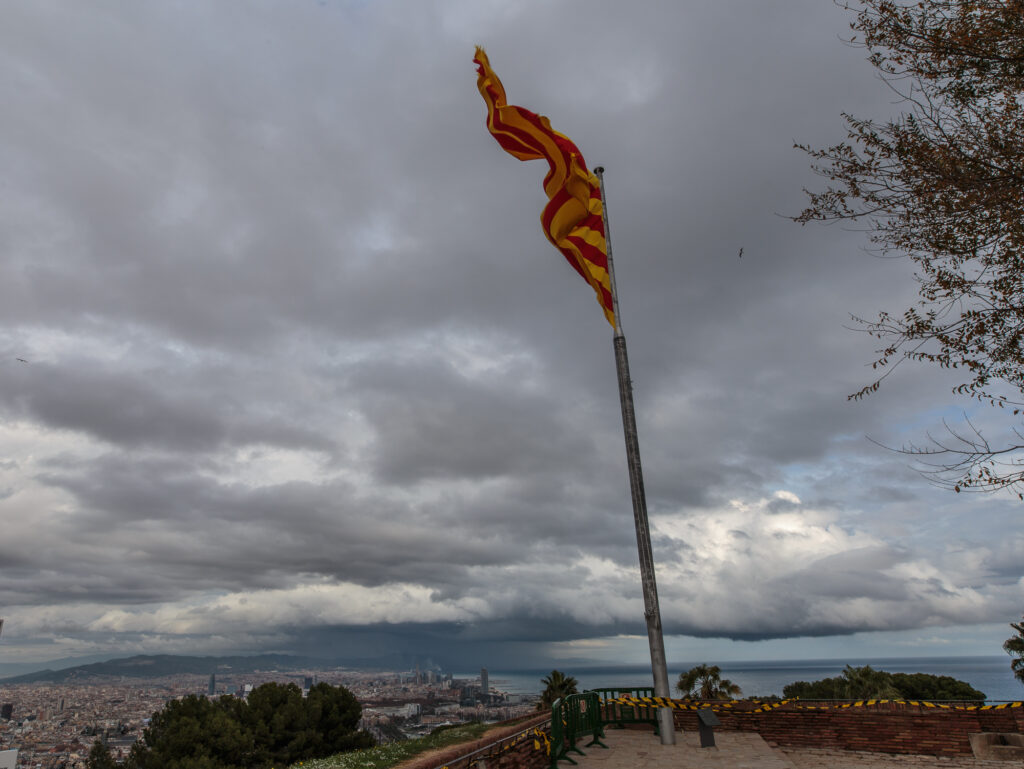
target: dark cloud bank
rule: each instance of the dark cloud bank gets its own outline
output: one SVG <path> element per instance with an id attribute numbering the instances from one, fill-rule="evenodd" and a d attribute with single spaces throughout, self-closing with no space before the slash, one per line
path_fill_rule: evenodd
<path id="1" fill-rule="evenodd" d="M 949 497 L 864 436 L 895 446 L 973 405 L 952 400 L 949 378 L 908 368 L 865 402 L 845 401 L 870 375 L 871 341 L 847 330 L 848 316 L 902 307 L 914 292 L 907 265 L 862 254 L 862 234 L 834 228 L 802 229 L 788 221 L 814 180 L 792 141 L 822 145 L 842 138 L 841 110 L 884 116 L 895 108 L 859 52 L 838 42 L 848 19 L 833 5 L 805 1 L 781 8 L 752 2 L 674 8 L 663 3 L 560 3 L 540 25 L 530 6 L 449 2 L 359 4 L 333 1 L 207 5 L 30 3 L 9 11 L 0 35 L 0 91 L 8 108 L 0 133 L 0 577 L 0 603 L 11 660 L 126 651 L 291 651 L 317 654 L 421 651 L 454 660 L 535 662 L 576 641 L 644 633 L 609 329 L 589 291 L 540 234 L 543 163 L 516 164 L 487 135 L 471 62 L 473 43 L 485 43 L 512 101 L 544 113 L 608 171 L 609 203 L 640 425 L 666 632 L 696 638 L 767 639 L 983 625 L 1019 616 L 1024 547 L 1010 499 Z"/>

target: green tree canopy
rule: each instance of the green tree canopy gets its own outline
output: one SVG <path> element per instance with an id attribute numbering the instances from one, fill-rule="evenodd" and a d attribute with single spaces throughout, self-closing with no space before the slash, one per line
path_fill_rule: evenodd
<path id="1" fill-rule="evenodd" d="M 984 701 L 986 697 L 984 693 L 973 688 L 967 683 L 951 677 L 920 673 L 909 674 L 888 672 L 874 669 L 870 666 L 853 667 L 847 664 L 841 676 L 823 679 L 813 682 L 798 681 L 785 686 L 783 692 L 784 698 L 859 700 L 870 699 L 949 700 Z"/>
<path id="2" fill-rule="evenodd" d="M 293 755 L 306 754 L 306 749 L 313 738 L 308 727 L 301 689 L 294 683 L 285 684 L 267 683 L 254 689 L 246 699 L 247 708 L 243 717 L 243 722 L 253 734 L 255 754 L 260 764 L 288 763 Z"/>
<path id="3" fill-rule="evenodd" d="M 320 682 L 309 690 L 306 700 L 308 726 L 315 736 L 313 745 L 317 755 L 326 755 L 371 747 L 375 744 L 370 733 L 358 731 L 358 725 L 361 718 L 361 707 L 354 695 L 344 687 L 335 687 Z"/>
<path id="4" fill-rule="evenodd" d="M 86 769 L 116 769 L 117 765 L 105 743 L 101 740 L 97 739 L 93 743 L 86 761 Z"/>
<path id="5" fill-rule="evenodd" d="M 902 699 L 923 700 L 961 700 L 980 701 L 986 699 L 985 693 L 973 688 L 970 684 L 950 676 L 942 676 L 920 673 L 892 673 L 892 684 L 900 694 Z"/>
<path id="6" fill-rule="evenodd" d="M 714 665 L 700 664 L 681 674 L 675 687 L 688 699 L 731 699 L 742 694 L 741 688 L 728 679 L 721 679 L 721 667 Z"/>
<path id="7" fill-rule="evenodd" d="M 881 341 L 874 367 L 881 374 L 850 398 L 873 393 L 896 364 L 908 360 L 956 369 L 963 375 L 952 391 L 1004 409 L 1007 439 L 993 445 L 970 422 L 920 446 L 910 445 L 901 449 L 915 456 L 933 480 L 954 490 L 1014 488 L 1024 500 L 1024 435 L 1020 417 L 1024 403 L 1024 158 L 1024 1 L 1015 0 L 853 0 L 857 5 L 850 43 L 866 48 L 868 59 L 902 101 L 904 113 L 884 123 L 847 115 L 847 140 L 822 150 L 798 145 L 812 157 L 814 170 L 829 180 L 825 191 L 809 193 L 810 203 L 796 221 L 861 220 L 878 252 L 907 255 L 915 264 L 919 300 L 905 310 L 883 311 L 875 321 L 862 321 L 863 328 Z"/>
<path id="8" fill-rule="evenodd" d="M 139 743 L 134 746 L 128 762 L 132 769 L 188 769 L 193 766 L 208 769 L 230 769 L 234 767 L 253 765 L 253 740 L 251 732 L 236 720 L 236 710 L 226 697 L 216 702 L 197 695 L 189 695 L 181 699 L 169 702 L 162 710 L 154 714 Z"/>
<path id="9" fill-rule="evenodd" d="M 267 683 L 253 689 L 246 700 L 228 696 L 213 700 L 193 695 L 171 702 L 153 717 L 141 740 L 133 748 L 127 765 L 131 769 L 263 769 L 373 746 L 375 742 L 370 734 L 357 730 L 362 708 L 349 690 L 322 683 L 312 688 L 305 699 L 296 684 Z"/>

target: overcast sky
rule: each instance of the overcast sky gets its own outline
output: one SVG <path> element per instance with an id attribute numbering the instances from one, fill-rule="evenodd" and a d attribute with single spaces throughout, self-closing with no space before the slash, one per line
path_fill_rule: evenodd
<path id="1" fill-rule="evenodd" d="M 578 144 L 590 166 L 604 165 L 623 323 L 629 348 L 669 660 L 995 653 L 1024 608 L 1024 549 L 1020 504 L 1008 496 L 957 495 L 931 487 L 903 458 L 871 442 L 899 446 L 967 413 L 987 425 L 987 411 L 949 393 L 956 380 L 934 369 L 903 366 L 871 398 L 851 404 L 846 396 L 871 381 L 874 345 L 849 319 L 905 309 L 915 296 L 910 263 L 871 256 L 857 228 L 794 225 L 806 188 L 822 186 L 794 141 L 822 147 L 845 138 L 841 111 L 884 119 L 900 109 L 859 49 L 843 44 L 850 15 L 824 0 L 696 2 L 232 0 L 24 0 L 4 5 L 0 27 L 0 615 L 6 616 L 0 661 L 32 661 L 91 654 L 279 651 L 352 656 L 421 651 L 449 664 L 532 665 L 588 660 L 643 662 L 648 655 L 610 331 L 592 292 L 541 233 L 544 162 L 518 163 L 489 136 L 471 57 L 484 44 L 511 102 L 543 114 Z"/>

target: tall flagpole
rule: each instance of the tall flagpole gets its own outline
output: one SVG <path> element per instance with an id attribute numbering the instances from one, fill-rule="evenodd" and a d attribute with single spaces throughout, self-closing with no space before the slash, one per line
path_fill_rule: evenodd
<path id="1" fill-rule="evenodd" d="M 666 659 L 646 503 L 625 337 L 622 330 L 613 264 L 610 230 L 603 176 L 604 168 L 599 166 L 593 169 L 599 180 L 603 211 L 603 223 L 615 323 L 614 344 L 623 426 L 640 565 L 647 628 L 655 693 L 656 697 L 670 697 Z M 673 712 L 671 708 L 658 708 L 659 729 L 662 745 L 675 744 Z"/>

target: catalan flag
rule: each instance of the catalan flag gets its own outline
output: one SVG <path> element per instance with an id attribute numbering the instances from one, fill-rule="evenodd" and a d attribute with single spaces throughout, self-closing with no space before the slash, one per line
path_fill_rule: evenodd
<path id="1" fill-rule="evenodd" d="M 587 169 L 584 159 L 575 144 L 566 136 L 552 129 L 548 119 L 518 106 L 508 105 L 502 84 L 491 68 L 483 48 L 477 47 L 474 60 L 478 71 L 478 88 L 488 107 L 487 127 L 502 148 L 520 160 L 547 159 L 550 169 L 544 181 L 544 188 L 549 200 L 542 213 L 541 220 L 545 235 L 595 291 L 606 318 L 616 328 L 603 221 L 603 210 L 599 180 Z"/>

